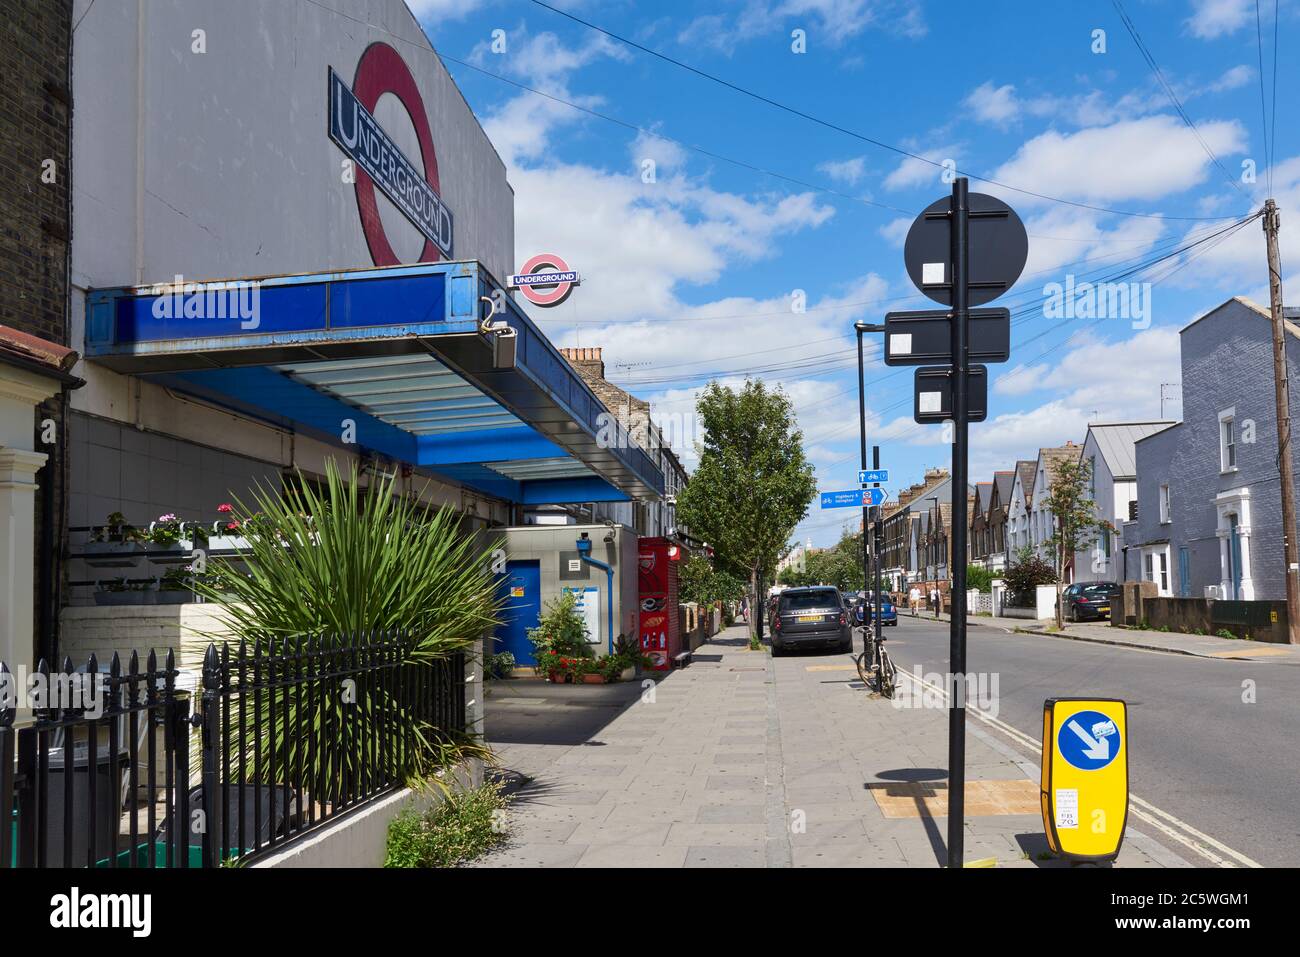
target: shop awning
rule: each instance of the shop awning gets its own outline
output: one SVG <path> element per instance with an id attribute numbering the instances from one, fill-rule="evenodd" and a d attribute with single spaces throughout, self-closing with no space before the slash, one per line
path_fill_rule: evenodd
<path id="1" fill-rule="evenodd" d="M 650 457 L 630 440 L 589 387 L 479 263 L 441 263 L 318 274 L 94 290 L 87 297 L 87 360 L 340 445 L 346 434 L 354 444 L 519 504 L 550 504 L 656 498 L 663 494 L 663 476 Z M 515 360 L 510 368 L 495 368 L 490 337 L 479 328 L 487 309 L 482 297 L 494 298 L 502 308 L 494 318 L 516 330 Z"/>

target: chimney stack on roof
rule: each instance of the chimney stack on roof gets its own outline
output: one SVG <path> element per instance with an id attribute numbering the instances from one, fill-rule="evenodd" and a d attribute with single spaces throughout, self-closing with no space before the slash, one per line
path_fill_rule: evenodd
<path id="1" fill-rule="evenodd" d="M 566 347 L 559 349 L 561 353 L 574 368 L 581 372 L 585 369 L 596 372 L 596 378 L 605 379 L 605 369 L 602 357 L 602 347 Z"/>

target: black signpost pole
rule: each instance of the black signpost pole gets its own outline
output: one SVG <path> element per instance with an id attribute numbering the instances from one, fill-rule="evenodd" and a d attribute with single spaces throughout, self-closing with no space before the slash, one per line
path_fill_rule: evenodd
<path id="1" fill-rule="evenodd" d="M 949 563 L 951 587 L 950 648 L 949 773 L 947 852 L 949 868 L 962 868 L 964 863 L 965 712 L 964 679 L 966 668 L 966 579 L 968 435 L 968 394 L 969 230 L 968 179 L 960 176 L 953 184 L 951 220 L 953 402 L 954 436 L 952 450 L 951 518 L 952 527 Z"/>
<path id="2" fill-rule="evenodd" d="M 924 295 L 949 309 L 891 313 L 886 316 L 886 365 L 915 365 L 914 418 L 919 424 L 952 422 L 950 573 L 950 657 L 948 867 L 963 867 L 965 725 L 968 503 L 968 429 L 970 421 L 983 421 L 987 414 L 987 368 L 971 364 L 972 357 L 981 362 L 1006 362 L 1010 353 L 1009 311 L 1002 309 L 971 309 L 1001 296 L 1015 285 L 1028 258 L 1028 238 L 1023 223 L 1013 209 L 994 196 L 969 192 L 967 178 L 955 179 L 951 195 L 933 203 L 914 220 L 903 249 L 908 275 Z M 978 233 L 972 263 L 971 227 Z"/>
<path id="3" fill-rule="evenodd" d="M 875 620 L 874 633 L 877 641 L 881 640 L 883 625 L 882 596 L 880 584 L 881 570 L 881 538 L 882 524 L 881 520 L 882 506 L 873 506 L 872 543 L 874 584 L 869 586 L 874 594 L 873 611 Z M 878 445 L 872 445 L 872 469 L 880 470 L 880 450 Z M 879 483 L 874 483 L 874 487 L 879 487 Z"/>
<path id="4" fill-rule="evenodd" d="M 862 323 L 855 323 L 857 338 L 857 350 L 859 381 L 860 456 L 861 469 L 867 469 L 867 449 L 865 425 L 865 385 L 863 335 L 866 330 Z M 864 498 L 862 513 L 862 563 L 864 579 L 864 591 L 867 587 L 869 563 L 868 554 L 868 509 Z"/>

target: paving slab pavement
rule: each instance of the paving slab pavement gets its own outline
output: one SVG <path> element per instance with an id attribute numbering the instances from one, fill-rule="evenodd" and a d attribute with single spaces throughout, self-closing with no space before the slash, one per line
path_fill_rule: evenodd
<path id="1" fill-rule="evenodd" d="M 521 780 L 508 813 L 511 832 L 506 844 L 473 865 L 484 867 L 939 867 L 945 862 L 947 711 L 942 708 L 899 707 L 862 687 L 849 656 L 829 654 L 771 658 L 767 650 L 749 652 L 742 627 L 727 630 L 699 650 L 695 664 L 652 681 L 600 686 L 549 685 L 535 680 L 494 681 L 487 689 L 486 732 L 502 763 Z M 968 807 L 987 813 L 966 817 L 966 861 L 995 858 L 998 866 L 1062 866 L 1047 855 L 1040 815 L 1023 800 L 1038 785 L 1032 762 L 973 726 L 967 738 Z M 1116 866 L 1186 866 L 1186 862 L 1146 837 L 1126 840 Z"/>

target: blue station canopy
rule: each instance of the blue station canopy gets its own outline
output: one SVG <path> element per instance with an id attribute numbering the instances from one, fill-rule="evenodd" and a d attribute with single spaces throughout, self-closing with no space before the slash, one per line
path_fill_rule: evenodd
<path id="1" fill-rule="evenodd" d="M 307 275 L 94 290 L 87 295 L 87 360 L 340 445 L 347 419 L 353 423 L 356 445 L 518 504 L 551 504 L 655 498 L 663 494 L 663 476 L 649 456 L 633 443 L 582 379 L 479 263 L 439 263 Z M 495 366 L 491 335 L 481 330 L 487 296 L 500 304 L 494 323 L 503 321 L 516 331 L 515 362 Z"/>

